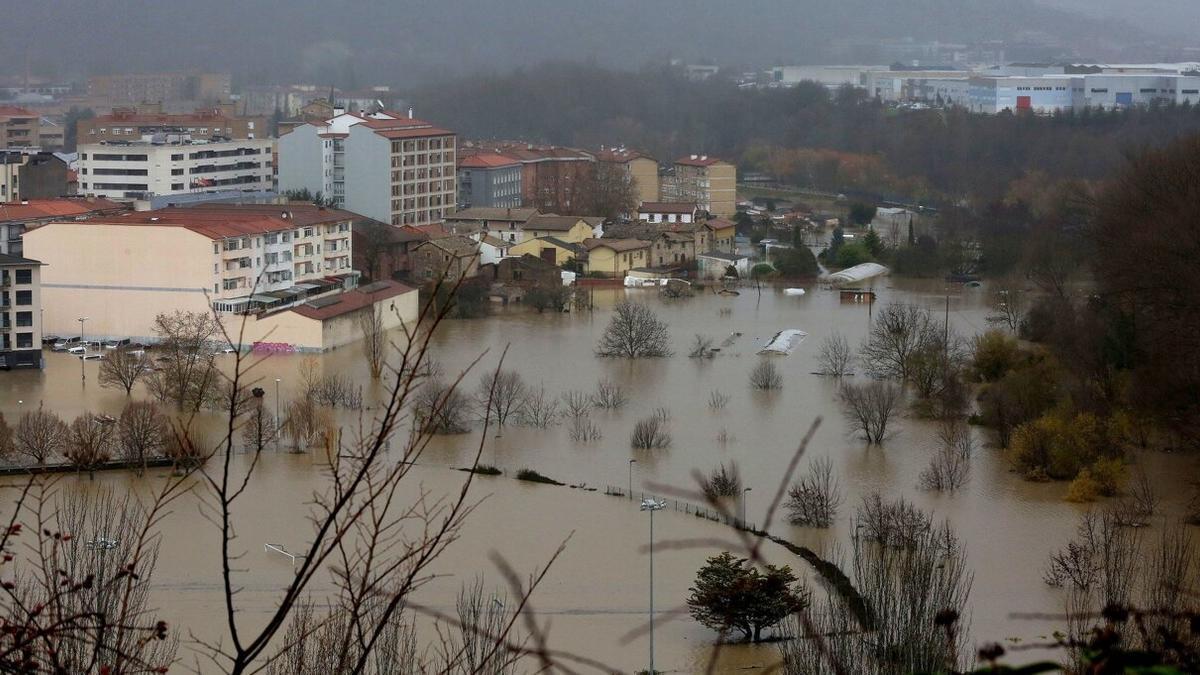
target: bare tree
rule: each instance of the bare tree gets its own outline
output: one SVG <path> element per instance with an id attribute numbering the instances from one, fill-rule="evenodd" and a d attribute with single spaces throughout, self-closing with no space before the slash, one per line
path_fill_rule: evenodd
<path id="1" fill-rule="evenodd" d="M 614 162 L 596 162 L 589 173 L 581 177 L 577 182 L 575 190 L 577 197 L 575 201 L 578 206 L 572 205 L 572 214 L 598 216 L 607 219 L 614 219 L 631 216 L 638 206 L 636 180 Z"/>
<path id="2" fill-rule="evenodd" d="M 752 370 L 750 376 L 750 382 L 753 389 L 764 391 L 777 390 L 782 388 L 783 382 L 782 376 L 773 362 L 768 359 L 762 359 Z"/>
<path id="3" fill-rule="evenodd" d="M 848 341 L 843 334 L 835 332 L 823 339 L 818 355 L 818 361 L 821 374 L 834 377 L 842 377 L 852 373 L 851 369 L 854 357 Z"/>
<path id="4" fill-rule="evenodd" d="M 512 651 L 497 649 L 496 640 L 507 633 L 513 614 L 507 605 L 508 598 L 502 593 L 485 594 L 482 579 L 477 578 L 474 582 L 461 588 L 455 605 L 456 617 L 442 659 L 443 666 L 438 670 L 443 673 L 469 675 L 506 675 L 515 672 L 515 658 Z M 511 637 L 513 644 L 523 645 L 524 641 L 519 638 Z"/>
<path id="5" fill-rule="evenodd" d="M 562 397 L 563 414 L 572 420 L 588 416 L 594 404 L 592 396 L 583 391 L 573 390 L 565 393 Z"/>
<path id="6" fill-rule="evenodd" d="M 207 313 L 177 311 L 171 314 L 160 314 L 155 317 L 153 330 L 159 341 L 154 350 L 155 356 L 154 369 L 146 378 L 148 389 L 159 401 L 172 403 L 182 410 L 194 412 L 213 399 L 224 380 L 214 364 L 214 348 L 221 329 L 215 318 Z"/>
<path id="7" fill-rule="evenodd" d="M 928 311 L 915 305 L 899 303 L 891 303 L 880 312 L 873 323 L 867 340 L 860 349 L 859 360 L 873 377 L 887 377 L 905 380 L 909 379 L 913 365 L 914 357 L 925 347 L 936 340 L 939 333 Z"/>
<path id="8" fill-rule="evenodd" d="M 585 415 L 571 418 L 569 430 L 569 436 L 572 441 L 577 442 L 593 442 L 602 438 L 602 431 L 600 427 L 591 420 L 589 416 Z"/>
<path id="9" fill-rule="evenodd" d="M 116 437 L 114 426 L 110 421 L 105 421 L 90 412 L 85 412 L 74 420 L 70 426 L 64 456 L 78 470 L 86 470 L 92 475 L 98 466 L 111 459 L 115 445 Z"/>
<path id="10" fill-rule="evenodd" d="M 825 456 L 811 462 L 808 473 L 789 488 L 787 501 L 785 505 L 789 514 L 789 520 L 792 524 L 811 527 L 826 528 L 831 526 L 843 499 L 839 483 L 834 476 L 832 461 Z"/>
<path id="11" fill-rule="evenodd" d="M 935 450 L 928 466 L 922 470 L 918 477 L 918 486 L 925 490 L 954 492 L 964 486 L 967 481 L 969 462 L 965 457 L 954 449 L 949 447 L 940 447 Z"/>
<path id="12" fill-rule="evenodd" d="M 886 437 L 889 423 L 892 416 L 897 410 L 902 398 L 902 392 L 899 386 L 883 381 L 872 381 L 863 385 L 843 384 L 839 396 L 843 405 L 843 415 L 853 430 L 861 432 L 867 441 L 872 444 L 881 444 Z"/>
<path id="13" fill-rule="evenodd" d="M 375 304 L 361 310 L 358 318 L 359 328 L 363 335 L 362 347 L 364 356 L 373 379 L 380 379 L 387 356 L 388 343 L 387 334 L 383 327 L 382 308 Z"/>
<path id="14" fill-rule="evenodd" d="M 989 301 L 991 309 L 986 321 L 1004 326 L 1013 334 L 1017 334 L 1028 310 L 1028 302 L 1023 288 L 1016 277 L 1009 277 L 992 282 Z"/>
<path id="15" fill-rule="evenodd" d="M 712 390 L 709 395 L 708 407 L 713 410 L 717 410 L 724 409 L 730 401 L 730 396 L 718 390 Z"/>
<path id="16" fill-rule="evenodd" d="M 1133 527 L 1141 527 L 1148 526 L 1152 518 L 1158 510 L 1160 501 L 1153 483 L 1143 468 L 1138 468 L 1127 494 L 1115 507 L 1116 516 L 1120 524 Z"/>
<path id="17" fill-rule="evenodd" d="M 118 421 L 117 430 L 121 453 L 125 459 L 136 462 L 145 470 L 147 458 L 164 455 L 166 441 L 170 432 L 167 420 L 155 403 L 147 401 L 132 401 L 125 406 Z"/>
<path id="18" fill-rule="evenodd" d="M 14 434 L 16 452 L 31 458 L 39 465 L 44 464 L 47 459 L 64 451 L 69 436 L 67 426 L 58 415 L 51 411 L 46 411 L 40 403 L 37 410 L 24 412 L 19 419 Z"/>
<path id="19" fill-rule="evenodd" d="M 644 304 L 622 299 L 614 308 L 614 313 L 597 346 L 597 354 L 601 356 L 632 358 L 665 357 L 672 353 L 669 347 L 669 333 L 666 323 L 660 321 L 651 309 Z"/>
<path id="20" fill-rule="evenodd" d="M 317 405 L 309 398 L 298 398 L 287 405 L 283 428 L 296 452 L 304 452 L 314 445 L 319 445 L 326 441 L 333 423 L 332 416 L 328 410 Z"/>
<path id="21" fill-rule="evenodd" d="M 688 354 L 689 358 L 712 358 L 715 354 L 713 347 L 714 340 L 710 337 L 697 334 L 694 337 L 693 345 Z"/>
<path id="22" fill-rule="evenodd" d="M 412 397 L 413 415 L 423 430 L 430 433 L 447 434 L 455 434 L 466 433 L 470 427 L 469 417 L 471 405 L 470 399 L 455 387 L 448 384 L 439 377 L 435 377 L 420 384 L 416 394 Z"/>
<path id="23" fill-rule="evenodd" d="M 321 363 L 314 357 L 307 357 L 301 362 L 300 371 L 302 396 L 317 405 L 332 408 L 341 407 L 354 410 L 362 408 L 362 391 L 349 376 L 341 372 L 329 373 L 321 373 Z"/>
<path id="24" fill-rule="evenodd" d="M 598 408 L 610 410 L 618 409 L 624 406 L 628 399 L 623 389 L 618 385 L 609 380 L 600 380 L 597 385 L 597 389 L 592 399 L 594 405 Z"/>
<path id="25" fill-rule="evenodd" d="M 277 431 L 277 424 L 273 415 L 266 409 L 261 398 L 257 398 L 255 403 L 250 410 L 242 427 L 241 437 L 244 447 L 252 452 L 262 452 L 275 440 Z"/>
<path id="26" fill-rule="evenodd" d="M 100 362 L 99 373 L 99 382 L 102 387 L 109 387 L 125 389 L 127 396 L 131 394 L 132 388 L 150 372 L 151 366 L 144 354 L 135 354 L 133 350 L 126 347 L 122 347 L 115 350 L 110 350 Z"/>
<path id="27" fill-rule="evenodd" d="M 728 467 L 722 463 L 706 476 L 700 476 L 700 488 L 706 499 L 715 503 L 720 497 L 737 497 L 741 491 L 742 483 L 736 463 L 731 463 Z"/>
<path id="28" fill-rule="evenodd" d="M 475 396 L 476 402 L 483 414 L 484 419 L 494 421 L 498 427 L 504 427 L 512 417 L 518 414 L 531 394 L 530 389 L 518 371 L 506 370 L 493 374 L 482 374 Z"/>
<path id="29" fill-rule="evenodd" d="M 661 416 L 656 414 L 637 421 L 631 436 L 631 448 L 646 450 L 667 448 L 671 443 L 671 437 L 666 428 L 666 422 Z"/>
<path id="30" fill-rule="evenodd" d="M 517 411 L 517 420 L 521 425 L 542 429 L 546 429 L 557 424 L 560 416 L 557 398 L 547 394 L 546 388 L 542 386 L 537 389 L 531 389 L 521 402 L 520 407 Z"/>

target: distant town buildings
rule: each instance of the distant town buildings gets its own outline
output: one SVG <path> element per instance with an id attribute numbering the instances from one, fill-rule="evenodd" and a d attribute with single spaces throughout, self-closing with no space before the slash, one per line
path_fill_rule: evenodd
<path id="1" fill-rule="evenodd" d="M 129 202 L 162 196 L 230 191 L 262 192 L 273 189 L 273 142 L 268 139 L 251 139 L 202 141 L 185 134 L 165 134 L 133 140 L 78 144 L 79 194 Z"/>
<path id="2" fill-rule="evenodd" d="M 22 237 L 26 229 L 57 220 L 72 220 L 79 221 L 94 217 L 117 215 L 127 211 L 126 206 L 105 199 L 60 198 L 58 199 L 32 199 L 21 202 L 0 203 L 0 253 L 15 256 L 23 255 Z"/>
<path id="3" fill-rule="evenodd" d="M 659 163 L 655 158 L 637 151 L 620 148 L 602 148 L 596 155 L 597 161 L 618 168 L 628 180 L 632 181 L 635 189 L 637 203 L 658 201 L 661 197 L 659 171 Z"/>
<path id="4" fill-rule="evenodd" d="M 0 369 L 25 368 L 40 368 L 42 364 L 41 270 L 42 262 L 17 256 L 0 254 Z"/>
<path id="5" fill-rule="evenodd" d="M 681 202 L 695 204 L 697 208 L 717 217 L 733 217 L 736 212 L 736 166 L 719 158 L 695 154 L 675 160 L 674 173 L 662 182 L 662 198 L 663 202 Z"/>
<path id="6" fill-rule="evenodd" d="M 134 105 L 151 102 L 185 102 L 212 103 L 230 101 L 232 93 L 232 79 L 229 73 L 177 73 L 134 73 L 93 76 L 88 79 L 87 90 L 89 97 L 97 102 L 111 107 Z"/>
<path id="7" fill-rule="evenodd" d="M 71 188 L 71 171 L 67 163 L 61 157 L 49 152 L 39 152 L 35 148 L 12 150 L 0 150 L 0 202 L 9 201 L 16 202 L 33 199 L 44 199 L 69 196 Z"/>
<path id="8" fill-rule="evenodd" d="M 112 113 L 78 120 L 76 136 L 80 144 L 115 141 L 151 140 L 158 135 L 185 135 L 196 141 L 266 138 L 270 136 L 266 118 L 233 116 L 231 105 L 203 108 L 187 114 L 163 114 L 161 105 L 113 108 Z"/>
<path id="9" fill-rule="evenodd" d="M 187 208 L 169 208 L 80 221 L 58 219 L 24 233 L 25 255 L 39 256 L 44 264 L 45 326 L 51 331 L 66 335 L 77 329 L 76 317 L 89 316 L 89 333 L 150 340 L 154 316 L 165 311 L 209 311 L 209 302 L 220 313 L 234 313 L 285 306 L 317 294 L 352 286 L 358 276 L 352 268 L 352 228 L 359 215 L 305 204 L 282 205 L 204 205 Z"/>
<path id="10" fill-rule="evenodd" d="M 40 143 L 40 116 L 36 113 L 21 107 L 14 106 L 0 105 L 0 149 L 19 148 L 37 148 Z"/>
<path id="11" fill-rule="evenodd" d="M 455 208 L 457 187 L 455 157 L 457 141 L 455 133 L 407 115 L 383 111 L 366 115 L 345 112 L 319 123 L 306 122 L 283 134 L 278 141 L 278 185 L 281 192 L 305 190 L 332 199 L 335 205 L 392 225 L 422 225 L 440 221 Z"/>

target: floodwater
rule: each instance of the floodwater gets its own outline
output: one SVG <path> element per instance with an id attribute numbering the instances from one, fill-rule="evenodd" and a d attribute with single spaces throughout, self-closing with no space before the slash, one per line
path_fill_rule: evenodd
<path id="1" fill-rule="evenodd" d="M 503 584 L 489 556 L 499 553 L 524 575 L 534 573 L 568 537 L 565 551 L 533 598 L 537 621 L 548 628 L 551 647 L 604 662 L 615 672 L 647 668 L 648 518 L 631 500 L 604 495 L 606 485 L 625 489 L 631 465 L 635 492 L 654 484 L 693 489 L 692 473 L 736 460 L 748 492 L 745 506 L 748 521 L 759 525 L 803 434 L 818 417 L 822 422 L 799 468 L 818 457 L 829 456 L 846 496 L 835 527 L 825 531 L 793 527 L 777 517 L 772 533 L 828 553 L 848 549 L 849 524 L 864 495 L 904 497 L 950 521 L 964 542 L 975 581 L 970 597 L 970 630 L 974 641 L 1034 640 L 1051 632 L 1054 624 L 1013 618 L 1013 612 L 1060 612 L 1062 599 L 1040 581 L 1046 557 L 1072 535 L 1082 507 L 1064 502 L 1065 484 L 1035 484 L 1019 480 L 996 448 L 981 444 L 973 459 L 968 487 L 952 495 L 918 491 L 917 476 L 929 461 L 935 431 L 930 423 L 905 415 L 884 447 L 870 447 L 848 433 L 835 398 L 835 382 L 813 374 L 821 339 L 838 330 L 856 346 L 868 330 L 868 305 L 840 302 L 838 294 L 809 284 L 805 296 L 786 296 L 781 289 L 744 289 L 738 298 L 704 294 L 687 300 L 661 301 L 653 290 L 597 289 L 595 313 L 560 315 L 499 308 L 489 319 L 450 321 L 436 339 L 436 358 L 453 374 L 487 349 L 477 371 L 466 376 L 463 386 L 471 391 L 508 346 L 505 365 L 556 397 L 570 390 L 593 391 L 601 378 L 621 384 L 630 399 L 621 411 L 594 413 L 604 438 L 592 443 L 572 443 L 565 425 L 544 430 L 514 427 L 488 433 L 481 461 L 514 473 L 525 466 L 568 484 L 585 484 L 596 491 L 522 483 L 505 477 L 478 477 L 473 495 L 483 503 L 471 516 L 461 538 L 436 565 L 438 576 L 418 592 L 417 601 L 450 612 L 460 584 L 482 574 L 490 587 Z M 246 622 L 265 615 L 290 572 L 290 562 L 261 548 L 268 541 L 296 550 L 307 542 L 306 503 L 320 484 L 320 466 L 314 456 L 270 453 L 260 465 L 255 482 L 238 509 L 238 544 L 244 548 L 241 603 Z M 722 525 L 667 509 L 655 515 L 656 668 L 670 672 L 694 672 L 709 660 L 715 635 L 686 616 L 663 614 L 682 607 L 696 570 L 719 546 L 674 548 L 662 544 L 679 539 L 734 539 Z M 191 503 L 180 502 L 166 523 L 153 600 L 182 636 L 220 637 L 222 629 L 218 534 Z M 125 399 L 122 393 L 97 387 L 95 361 L 84 364 L 85 382 L 76 358 L 48 352 L 46 371 L 3 373 L 0 408 L 12 420 L 20 407 L 43 401 L 66 418 L 88 409 L 118 412 Z M 675 356 L 634 362 L 599 358 L 592 352 L 614 302 L 626 295 L 646 300 L 670 325 Z M 886 277 L 875 281 L 878 306 L 896 300 L 924 305 L 940 318 L 948 314 L 951 331 L 967 336 L 986 330 L 986 291 Z M 481 439 L 477 433 L 435 438 L 412 475 L 406 494 L 451 494 L 466 476 L 449 468 L 469 464 Z M 1165 514 L 1180 515 L 1195 460 L 1153 452 L 1138 458 L 1163 495 Z M 759 347 L 782 329 L 801 329 L 809 334 L 790 356 L 771 356 L 784 376 L 782 391 L 752 392 L 748 379 Z M 636 420 L 661 407 L 670 411 L 671 447 L 653 451 L 631 451 L 628 437 Z M 273 356 L 255 369 L 273 406 L 277 377 L 284 402 L 297 383 L 301 356 Z M 778 662 L 774 646 L 729 645 L 720 650 L 720 671 L 760 669 Z M 365 383 L 367 404 L 374 395 L 357 347 L 349 346 L 320 358 L 324 370 L 349 374 Z M 721 341 L 740 332 L 713 360 L 689 359 L 686 354 L 696 333 Z M 763 551 L 773 561 L 806 572 L 803 563 L 771 543 Z M 163 478 L 104 475 L 96 480 L 122 487 Z M 707 404 L 713 389 L 730 395 L 728 406 L 714 412 Z M 186 644 L 180 655 L 194 663 Z"/>

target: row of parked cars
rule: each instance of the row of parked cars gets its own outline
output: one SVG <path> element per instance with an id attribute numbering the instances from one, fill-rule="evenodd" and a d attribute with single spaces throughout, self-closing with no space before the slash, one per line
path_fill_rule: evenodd
<path id="1" fill-rule="evenodd" d="M 132 342 L 129 338 L 105 340 L 107 341 L 85 340 L 81 336 L 61 337 L 54 335 L 48 335 L 43 337 L 43 345 L 49 345 L 51 351 L 60 352 L 65 352 L 76 355 L 85 360 L 94 360 L 103 359 L 104 350 L 129 349 L 134 355 L 143 355 L 148 347 L 144 344 Z"/>

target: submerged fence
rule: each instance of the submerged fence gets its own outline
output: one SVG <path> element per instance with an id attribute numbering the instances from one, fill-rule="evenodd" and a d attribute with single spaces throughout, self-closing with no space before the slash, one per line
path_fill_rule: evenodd
<path id="1" fill-rule="evenodd" d="M 757 531 L 753 524 L 710 507 L 697 505 L 677 499 L 664 497 L 635 490 L 631 495 L 627 489 L 606 484 L 605 495 L 629 499 L 639 505 L 644 499 L 653 499 L 664 503 L 666 508 L 678 512 L 719 523 L 741 530 Z"/>

